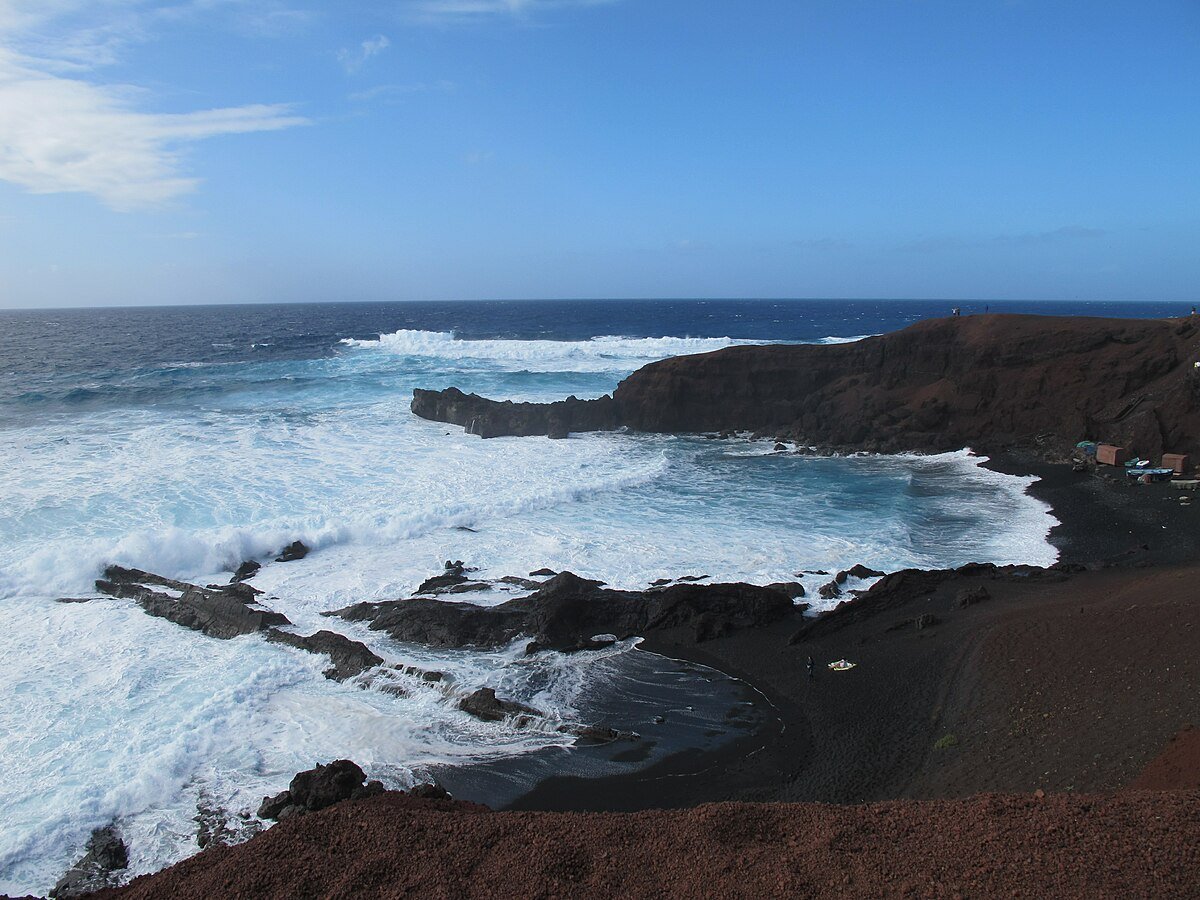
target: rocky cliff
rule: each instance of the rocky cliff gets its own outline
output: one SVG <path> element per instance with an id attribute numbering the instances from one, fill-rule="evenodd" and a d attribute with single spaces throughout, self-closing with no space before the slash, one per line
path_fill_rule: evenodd
<path id="1" fill-rule="evenodd" d="M 481 436 L 550 434 L 619 428 L 656 432 L 750 431 L 825 448 L 933 452 L 972 446 L 985 451 L 1020 446 L 1060 452 L 1083 438 L 1118 443 L 1143 456 L 1200 449 L 1200 319 L 1138 320 L 1001 315 L 926 320 L 897 332 L 848 344 L 739 346 L 701 355 L 671 358 L 645 366 L 623 381 L 612 396 L 584 402 L 573 398 L 553 404 L 501 403 L 457 391 L 415 391 L 412 409 L 418 416 L 461 425 Z"/>

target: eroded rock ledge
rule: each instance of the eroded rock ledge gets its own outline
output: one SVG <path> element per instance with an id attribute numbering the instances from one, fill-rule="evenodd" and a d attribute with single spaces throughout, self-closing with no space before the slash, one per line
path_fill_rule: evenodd
<path id="1" fill-rule="evenodd" d="M 351 621 L 368 621 L 372 630 L 384 631 L 397 640 L 435 647 L 497 647 L 523 636 L 532 638 L 530 649 L 569 651 L 604 646 L 598 634 L 623 639 L 672 628 L 686 629 L 697 642 L 777 621 L 798 611 L 787 591 L 744 584 L 706 585 L 683 583 L 643 592 L 612 590 L 566 571 L 550 579 L 531 595 L 490 607 L 420 597 L 376 603 L 360 603 L 329 613 Z"/>
<path id="2" fill-rule="evenodd" d="M 1200 319 L 1134 320 L 1013 315 L 984 315 L 923 321 L 900 331 L 848 344 L 740 346 L 704 354 L 667 359 L 643 367 L 623 381 L 612 395 L 589 401 L 570 399 L 548 404 L 498 402 L 457 390 L 415 391 L 411 410 L 423 418 L 456 424 L 484 437 L 546 435 L 625 428 L 650 432 L 751 432 L 824 448 L 940 452 L 970 446 L 986 451 L 1020 446 L 1058 454 L 1083 438 L 1119 443 L 1144 456 L 1200 449 L 1200 371 L 1192 365 L 1200 358 Z"/>

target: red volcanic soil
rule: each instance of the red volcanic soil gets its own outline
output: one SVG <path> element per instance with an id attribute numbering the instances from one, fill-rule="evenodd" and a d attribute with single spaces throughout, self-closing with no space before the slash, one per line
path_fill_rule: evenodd
<path id="1" fill-rule="evenodd" d="M 460 803 L 422 801 L 391 793 L 286 821 L 244 845 L 210 850 L 121 890 L 94 896 L 138 900 L 156 898 L 434 897 L 438 898 L 617 897 L 917 896 L 1195 897 L 1200 865 L 1200 795 L 1196 791 L 1162 794 L 1130 793 L 1113 796 L 983 796 L 957 801 L 900 801 L 848 807 L 813 804 L 713 804 L 687 810 L 632 813 L 497 813 Z"/>
<path id="2" fill-rule="evenodd" d="M 1164 791 L 1173 790 L 1200 790 L 1200 731 L 1189 725 L 1183 728 L 1169 743 L 1162 753 L 1150 762 L 1143 772 L 1129 786 L 1130 790 Z"/>

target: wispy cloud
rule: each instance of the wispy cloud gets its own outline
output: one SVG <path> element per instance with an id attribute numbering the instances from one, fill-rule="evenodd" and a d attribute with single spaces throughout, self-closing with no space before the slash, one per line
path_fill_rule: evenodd
<path id="1" fill-rule="evenodd" d="M 505 16 L 519 18 L 528 18 L 540 13 L 558 9 L 590 7 L 612 4 L 621 0 L 411 0 L 405 6 L 406 11 L 415 20 L 433 23 L 477 20 Z"/>
<path id="2" fill-rule="evenodd" d="M 282 129 L 306 123 L 288 104 L 258 104 L 171 114 L 140 111 L 147 94 L 131 86 L 100 83 L 91 76 L 95 69 L 115 60 L 130 41 L 148 39 L 148 23 L 153 16 L 195 14 L 210 6 L 236 4 L 241 0 L 197 0 L 168 7 L 152 7 L 141 0 L 0 0 L 0 178 L 36 193 L 78 192 L 92 195 L 120 211 L 159 206 L 195 189 L 200 180 L 183 172 L 183 158 L 189 145 L 209 137 Z M 90 16 L 101 8 L 113 14 L 106 24 L 93 25 Z M 76 14 L 86 15 L 87 23 L 76 22 Z"/>
<path id="3" fill-rule="evenodd" d="M 377 85 L 363 90 L 350 93 L 347 98 L 353 102 L 364 103 L 374 101 L 395 102 L 405 97 L 421 94 L 447 94 L 457 90 L 455 82 L 447 80 L 428 82 L 396 83 Z"/>
<path id="4" fill-rule="evenodd" d="M 381 34 L 362 41 L 358 47 L 341 49 L 338 53 L 338 59 L 348 73 L 354 73 L 361 69 L 364 64 L 373 57 L 381 53 L 390 46 L 390 41 L 386 36 Z"/>

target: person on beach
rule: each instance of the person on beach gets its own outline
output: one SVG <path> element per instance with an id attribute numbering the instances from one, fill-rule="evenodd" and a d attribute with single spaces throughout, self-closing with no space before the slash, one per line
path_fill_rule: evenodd
<path id="1" fill-rule="evenodd" d="M 806 665 L 808 678 L 811 680 L 815 678 L 815 663 L 813 658 L 810 654 L 807 658 L 807 663 Z"/>

